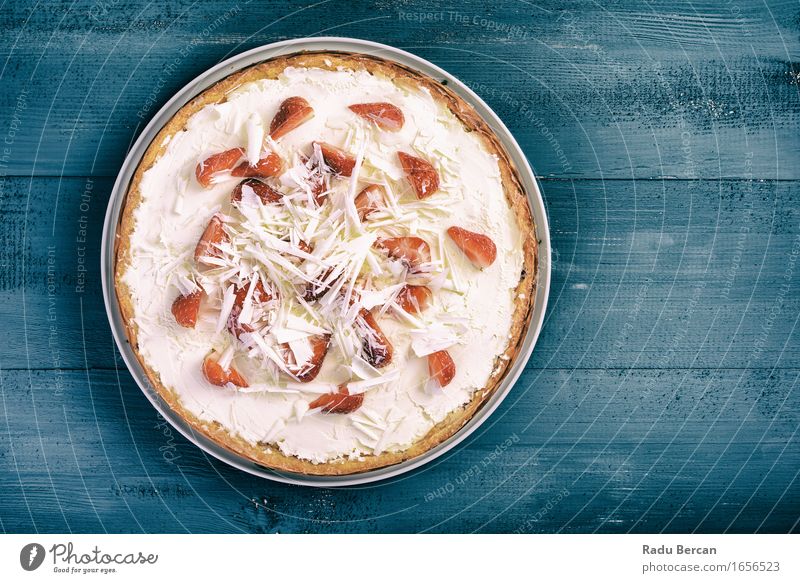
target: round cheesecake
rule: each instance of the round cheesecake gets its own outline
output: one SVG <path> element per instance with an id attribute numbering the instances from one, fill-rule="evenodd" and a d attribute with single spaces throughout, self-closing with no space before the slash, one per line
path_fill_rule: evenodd
<path id="1" fill-rule="evenodd" d="M 225 78 L 184 106 L 164 127 L 144 155 L 128 191 L 117 239 L 115 282 L 128 339 L 154 387 L 173 410 L 204 435 L 241 456 L 271 468 L 307 474 L 350 474 L 385 466 L 420 455 L 452 435 L 472 417 L 500 383 L 518 351 L 528 327 L 536 279 L 536 237 L 527 198 L 500 141 L 472 108 L 442 84 L 393 62 L 369 56 L 326 52 L 294 54 L 263 62 Z"/>

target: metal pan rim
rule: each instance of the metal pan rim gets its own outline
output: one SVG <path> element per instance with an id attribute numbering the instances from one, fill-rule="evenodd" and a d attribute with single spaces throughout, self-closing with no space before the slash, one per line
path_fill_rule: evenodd
<path id="1" fill-rule="evenodd" d="M 192 80 L 179 91 L 154 115 L 126 156 L 113 187 L 106 213 L 101 246 L 101 279 L 106 310 L 115 340 L 128 369 L 145 395 L 155 408 L 176 430 L 206 453 L 245 472 L 277 482 L 318 487 L 359 486 L 402 476 L 442 456 L 467 438 L 487 420 L 514 386 L 531 355 L 544 321 L 551 278 L 551 248 L 547 215 L 539 185 L 527 159 L 511 133 L 490 107 L 467 86 L 452 75 L 424 59 L 400 49 L 366 40 L 340 37 L 317 37 L 282 41 L 255 48 L 227 59 Z M 116 231 L 128 186 L 143 154 L 158 132 L 185 103 L 208 87 L 234 72 L 259 62 L 290 53 L 320 50 L 358 52 L 392 60 L 438 80 L 447 80 L 448 86 L 474 108 L 495 132 L 515 165 L 529 200 L 539 242 L 537 287 L 530 323 L 520 351 L 498 387 L 484 405 L 451 437 L 419 456 L 398 464 L 361 473 L 338 476 L 319 476 L 282 472 L 259 465 L 222 447 L 194 430 L 162 400 L 147 378 L 127 339 L 114 287 L 114 260 Z"/>

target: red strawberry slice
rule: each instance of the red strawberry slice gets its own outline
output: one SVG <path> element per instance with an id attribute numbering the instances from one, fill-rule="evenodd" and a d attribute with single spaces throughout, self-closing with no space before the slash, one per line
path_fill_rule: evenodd
<path id="1" fill-rule="evenodd" d="M 234 296 L 234 302 L 228 317 L 227 326 L 229 332 L 237 338 L 240 338 L 242 333 L 249 333 L 253 331 L 253 327 L 246 323 L 241 323 L 238 321 L 250 286 L 250 282 L 245 282 L 242 286 L 236 288 Z M 272 299 L 272 295 L 266 290 L 263 284 L 263 280 L 259 279 L 255 286 L 252 298 L 252 303 L 257 304 L 266 303 Z"/>
<path id="2" fill-rule="evenodd" d="M 314 110 L 304 98 L 298 96 L 294 96 L 283 101 L 280 106 L 270 125 L 270 136 L 276 140 L 280 138 L 309 120 L 314 116 Z"/>
<path id="3" fill-rule="evenodd" d="M 363 118 L 374 123 L 382 129 L 389 131 L 399 131 L 402 127 L 404 123 L 404 116 L 402 111 L 393 104 L 382 102 L 349 105 L 349 109 Z"/>
<path id="4" fill-rule="evenodd" d="M 312 177 L 309 181 L 310 187 L 315 201 L 318 206 L 321 206 L 327 196 L 328 185 L 327 185 L 325 176 L 319 174 Z"/>
<path id="5" fill-rule="evenodd" d="M 306 182 L 309 184 L 314 200 L 318 206 L 321 206 L 327 196 L 327 191 L 329 190 L 328 179 L 329 181 L 328 175 L 321 172 L 315 172 L 311 174 Z"/>
<path id="6" fill-rule="evenodd" d="M 272 300 L 272 294 L 263 286 L 263 279 L 259 279 L 254 288 L 252 299 L 255 303 L 265 303 Z M 242 306 L 246 297 L 248 291 L 250 287 L 250 281 L 246 281 L 241 287 L 236 287 L 234 305 Z"/>
<path id="7" fill-rule="evenodd" d="M 439 177 L 437 172 L 433 166 L 427 161 L 421 158 L 407 154 L 403 152 L 398 152 L 398 156 L 407 178 L 417 194 L 418 199 L 423 199 L 428 197 L 438 190 L 439 186 Z"/>
<path id="8" fill-rule="evenodd" d="M 428 308 L 432 300 L 433 295 L 431 290 L 426 286 L 418 286 L 406 285 L 399 293 L 397 297 L 397 301 L 401 308 L 405 311 L 412 314 L 418 314 Z"/>
<path id="9" fill-rule="evenodd" d="M 313 142 L 320 147 L 325 164 L 336 174 L 350 178 L 355 165 L 355 158 L 343 150 L 329 144 L 322 142 Z"/>
<path id="10" fill-rule="evenodd" d="M 338 277 L 327 283 L 308 282 L 306 283 L 303 295 L 303 299 L 308 302 L 315 301 L 322 297 L 338 280 Z M 318 282 L 325 282 L 334 270 L 334 268 L 330 268 L 318 277 Z"/>
<path id="11" fill-rule="evenodd" d="M 375 244 L 376 247 L 384 251 L 392 258 L 402 260 L 410 267 L 416 267 L 423 263 L 431 262 L 430 246 L 422 239 L 415 236 L 405 236 L 378 240 Z"/>
<path id="12" fill-rule="evenodd" d="M 351 413 L 358 409 L 362 404 L 364 399 L 363 393 L 350 395 L 345 384 L 339 386 L 337 393 L 331 393 L 320 396 L 309 404 L 309 409 L 314 409 L 321 408 L 321 413 L 332 414 L 346 414 Z"/>
<path id="13" fill-rule="evenodd" d="M 474 265 L 481 269 L 489 267 L 495 261 L 497 253 L 496 247 L 493 241 L 488 236 L 470 231 L 459 227 L 453 226 L 447 230 L 448 235 Z"/>
<path id="14" fill-rule="evenodd" d="M 309 175 L 304 179 L 310 188 L 315 201 L 318 206 L 322 205 L 329 189 L 329 174 L 322 171 L 316 157 L 310 162 L 308 157 L 301 155 L 301 159 L 306 166 Z"/>
<path id="15" fill-rule="evenodd" d="M 256 196 L 260 199 L 263 204 L 267 204 L 280 202 L 283 196 L 280 192 L 263 182 L 254 178 L 249 178 L 242 181 L 236 186 L 232 192 L 231 198 L 232 202 L 241 202 L 244 187 L 250 188 Z"/>
<path id="16" fill-rule="evenodd" d="M 203 261 L 202 257 L 221 257 L 222 253 L 216 246 L 230 241 L 229 237 L 223 227 L 223 220 L 219 214 L 215 214 L 211 218 L 198 243 L 195 249 L 194 256 L 196 261 Z"/>
<path id="17" fill-rule="evenodd" d="M 297 364 L 293 353 L 288 343 L 283 343 L 279 345 L 279 349 L 287 365 L 287 367 L 300 382 L 306 383 L 314 380 L 319 373 L 329 348 L 331 336 L 330 334 L 322 334 L 309 337 L 312 355 L 308 362 Z"/>
<path id="18" fill-rule="evenodd" d="M 213 155 L 200 162 L 196 167 L 195 173 L 198 183 L 205 188 L 211 187 L 213 177 L 218 174 L 232 171 L 239 163 L 245 154 L 243 148 L 233 148 Z"/>
<path id="19" fill-rule="evenodd" d="M 226 370 L 219 364 L 218 360 L 209 354 L 205 357 L 202 368 L 202 371 L 206 379 L 212 384 L 219 386 L 225 386 L 229 383 L 239 387 L 245 388 L 249 386 L 247 382 L 232 365 Z"/>
<path id="20" fill-rule="evenodd" d="M 266 156 L 260 159 L 255 165 L 251 165 L 246 161 L 235 167 L 231 172 L 232 176 L 239 177 L 270 177 L 279 174 L 283 166 L 281 158 L 275 152 L 269 152 Z"/>
<path id="21" fill-rule="evenodd" d="M 365 359 L 369 364 L 376 368 L 381 368 L 387 365 L 391 362 L 393 354 L 393 347 L 386 337 L 372 314 L 368 311 L 362 308 L 355 322 L 355 329 L 362 340 L 362 352 Z"/>
<path id="22" fill-rule="evenodd" d="M 379 185 L 373 184 L 366 187 L 356 196 L 354 203 L 359 217 L 361 221 L 365 221 L 370 214 L 380 209 L 383 205 L 386 198 L 386 192 L 384 187 Z"/>
<path id="23" fill-rule="evenodd" d="M 180 326 L 188 328 L 194 328 L 196 324 L 200 306 L 201 300 L 203 296 L 203 290 L 184 295 L 179 295 L 173 302 L 171 309 L 176 321 Z"/>
<path id="24" fill-rule="evenodd" d="M 452 381 L 456 373 L 455 363 L 450 355 L 445 349 L 428 355 L 428 362 L 429 374 L 432 379 L 437 382 L 440 387 L 445 387 Z"/>

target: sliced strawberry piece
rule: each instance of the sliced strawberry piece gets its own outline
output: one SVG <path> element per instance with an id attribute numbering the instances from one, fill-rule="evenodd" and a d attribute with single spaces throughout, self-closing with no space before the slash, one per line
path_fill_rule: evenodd
<path id="1" fill-rule="evenodd" d="M 362 352 L 366 361 L 375 368 L 380 368 L 386 366 L 391 362 L 393 354 L 393 347 L 379 326 L 372 313 L 362 308 L 355 322 L 355 328 L 362 340 Z"/>
<path id="2" fill-rule="evenodd" d="M 338 414 L 345 414 L 352 413 L 362 405 L 364 398 L 363 392 L 351 396 L 345 384 L 339 386 L 337 393 L 331 393 L 320 396 L 309 404 L 309 409 L 314 409 L 321 408 L 321 413 Z"/>
<path id="3" fill-rule="evenodd" d="M 338 280 L 337 278 L 327 283 L 306 282 L 303 299 L 308 302 L 315 301 L 322 297 Z M 323 274 L 319 276 L 318 281 L 321 282 L 325 282 L 334 270 L 334 268 L 330 268 L 323 273 Z"/>
<path id="4" fill-rule="evenodd" d="M 416 267 L 423 263 L 431 262 L 430 246 L 422 239 L 415 236 L 406 236 L 378 240 L 375 244 L 376 247 L 386 252 L 391 258 L 403 260 L 410 267 Z"/>
<path id="5" fill-rule="evenodd" d="M 239 387 L 245 388 L 249 386 L 247 382 L 232 365 L 226 370 L 219 364 L 218 360 L 209 354 L 205 357 L 202 368 L 203 373 L 206 379 L 212 384 L 219 386 L 225 386 L 229 383 Z"/>
<path id="6" fill-rule="evenodd" d="M 418 314 L 428 308 L 432 300 L 433 295 L 431 290 L 426 286 L 418 286 L 406 285 L 399 293 L 397 297 L 397 301 L 401 308 L 405 311 L 412 314 Z"/>
<path id="7" fill-rule="evenodd" d="M 195 172 L 198 183 L 205 188 L 211 186 L 213 177 L 217 174 L 232 171 L 239 163 L 245 154 L 243 148 L 234 148 L 211 156 L 205 159 L 196 166 Z"/>
<path id="8" fill-rule="evenodd" d="M 351 176 L 353 170 L 355 165 L 355 158 L 343 150 L 329 144 L 322 142 L 314 142 L 320 147 L 325 164 L 336 174 L 347 177 Z"/>
<path id="9" fill-rule="evenodd" d="M 448 235 L 474 265 L 481 269 L 489 267 L 495 261 L 497 253 L 496 246 L 489 236 L 469 231 L 459 227 L 454 226 L 447 229 Z"/>
<path id="10" fill-rule="evenodd" d="M 438 383 L 440 387 L 445 387 L 452 381 L 456 373 L 455 363 L 450 355 L 445 349 L 428 355 L 428 362 L 429 374 L 431 378 Z"/>
<path id="11" fill-rule="evenodd" d="M 315 201 L 319 207 L 322 205 L 329 189 L 329 173 L 323 172 L 316 157 L 309 163 L 310 158 L 301 154 L 301 159 L 306 166 L 309 175 L 304 179 L 310 188 Z"/>
<path id="12" fill-rule="evenodd" d="M 179 295 L 173 302 L 171 309 L 177 323 L 181 326 L 188 328 L 194 328 L 196 323 L 201 301 L 203 295 L 203 291 L 197 291 L 193 293 L 185 295 Z"/>
<path id="13" fill-rule="evenodd" d="M 270 135 L 275 141 L 309 120 L 314 116 L 314 110 L 304 98 L 298 96 L 294 96 L 283 101 L 280 106 L 270 125 Z"/>
<path id="14" fill-rule="evenodd" d="M 241 334 L 246 332 L 248 333 L 253 331 L 253 327 L 246 323 L 241 323 L 238 321 L 250 286 L 250 282 L 246 282 L 240 287 L 236 288 L 234 296 L 234 303 L 228 318 L 227 327 L 230 333 L 239 339 Z M 272 294 L 267 291 L 263 284 L 263 280 L 259 279 L 255 286 L 252 298 L 252 303 L 257 304 L 266 303 L 272 299 Z"/>
<path id="15" fill-rule="evenodd" d="M 428 197 L 438 190 L 439 186 L 439 177 L 437 172 L 433 166 L 427 161 L 421 158 L 407 154 L 403 152 L 398 152 L 398 156 L 407 178 L 417 194 L 418 199 L 423 199 Z"/>
<path id="16" fill-rule="evenodd" d="M 273 295 L 265 287 L 263 283 L 263 279 L 259 279 L 255 286 L 252 298 L 255 303 L 265 303 L 273 299 Z M 235 304 L 242 305 L 245 299 L 250 286 L 250 282 L 246 282 L 242 287 L 238 288 L 235 294 Z"/>
<path id="17" fill-rule="evenodd" d="M 382 102 L 349 105 L 349 109 L 363 118 L 374 123 L 382 129 L 389 131 L 399 131 L 402 127 L 404 123 L 404 116 L 402 110 L 393 104 Z"/>
<path id="18" fill-rule="evenodd" d="M 359 217 L 361 221 L 366 220 L 370 214 L 380 209 L 386 199 L 386 191 L 384 187 L 379 185 L 374 184 L 366 187 L 356 196 L 354 203 Z"/>
<path id="19" fill-rule="evenodd" d="M 270 177 L 279 174 L 283 166 L 281 158 L 275 152 L 269 152 L 266 156 L 260 159 L 255 165 L 251 165 L 246 161 L 235 167 L 231 172 L 232 176 L 239 177 Z"/>
<path id="20" fill-rule="evenodd" d="M 312 352 L 312 356 L 308 361 L 299 365 L 296 363 L 294 355 L 288 343 L 283 343 L 279 345 L 279 349 L 287 365 L 287 367 L 300 382 L 306 383 L 314 380 L 319 373 L 329 348 L 331 338 L 330 334 L 309 336 L 310 345 Z"/>
<path id="21" fill-rule="evenodd" d="M 252 189 L 253 193 L 260 199 L 263 204 L 267 204 L 280 202 L 283 196 L 280 192 L 263 182 L 254 178 L 249 178 L 242 181 L 236 186 L 232 192 L 231 198 L 232 202 L 241 202 L 243 190 L 246 187 Z"/>
<path id="22" fill-rule="evenodd" d="M 310 187 L 315 201 L 318 206 L 321 206 L 327 196 L 328 186 L 325 176 L 320 174 L 311 177 L 309 181 Z"/>
<path id="23" fill-rule="evenodd" d="M 198 243 L 195 249 L 194 256 L 196 261 L 202 261 L 202 257 L 220 257 L 223 253 L 215 246 L 230 241 L 229 237 L 223 227 L 223 220 L 219 214 L 215 214 L 211 218 Z"/>

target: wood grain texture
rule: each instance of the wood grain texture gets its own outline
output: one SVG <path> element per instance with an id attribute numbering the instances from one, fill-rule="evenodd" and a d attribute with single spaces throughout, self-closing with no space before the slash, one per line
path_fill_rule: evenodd
<path id="1" fill-rule="evenodd" d="M 360 2 L 344 13 L 334 1 L 305 6 L 288 2 L 79 2 L 6 2 L 0 9 L 0 82 L 0 319 L 7 339 L 0 346 L 0 529 L 7 532 L 716 532 L 796 532 L 800 515 L 800 422 L 798 317 L 800 313 L 800 164 L 800 12 L 796 4 L 777 2 L 506 2 Z M 360 488 L 317 490 L 265 482 L 210 459 L 158 418 L 123 366 L 108 330 L 99 281 L 99 238 L 109 193 L 128 146 L 161 104 L 190 79 L 232 54 L 276 40 L 311 35 L 349 35 L 392 44 L 427 58 L 464 80 L 491 105 L 514 133 L 540 176 L 552 230 L 553 283 L 545 328 L 521 380 L 491 420 L 462 447 L 402 480 Z"/>
<path id="2" fill-rule="evenodd" d="M 797 516 L 794 453 L 786 448 L 800 420 L 797 398 L 784 401 L 785 391 L 795 386 L 800 370 L 691 370 L 639 371 L 631 378 L 628 370 L 528 371 L 490 422 L 469 444 L 404 480 L 388 484 L 333 491 L 279 485 L 251 477 L 207 458 L 201 451 L 173 432 L 159 418 L 124 369 L 117 371 L 66 371 L 59 382 L 54 371 L 5 371 L 2 376 L 4 400 L 0 424 L 8 428 L 7 447 L 0 458 L 3 518 L 6 530 L 149 531 L 235 532 L 239 531 L 304 532 L 531 531 L 656 531 L 675 519 L 668 530 L 753 531 L 784 492 L 785 496 L 763 528 L 768 531 L 787 531 Z M 561 502 L 535 521 L 537 512 L 561 495 Z M 736 512 L 746 504 L 751 509 L 734 520 Z"/>
<path id="3" fill-rule="evenodd" d="M 759 327 L 779 300 L 784 314 L 797 314 L 800 304 L 797 294 L 778 294 L 798 235 L 800 182 L 766 181 L 649 181 L 543 180 L 542 185 L 551 223 L 553 274 L 548 320 L 529 366 L 559 368 L 621 366 L 651 368 L 744 367 L 758 337 Z M 9 193 L 4 206 L 8 237 L 25 235 L 25 262 L 7 259 L 8 268 L 0 272 L 0 291 L 8 300 L 0 303 L 0 313 L 8 331 L 25 342 L 0 345 L 0 357 L 5 368 L 51 368 L 56 348 L 63 368 L 110 367 L 116 362 L 102 299 L 99 267 L 100 235 L 106 202 L 113 184 L 111 179 L 58 178 L 36 179 L 17 178 L 6 181 Z M 800 346 L 786 342 L 793 325 L 792 318 L 779 318 L 774 323 L 752 366 L 765 366 L 781 357 L 781 365 L 800 367 Z M 80 288 L 80 247 L 85 247 L 85 284 Z M 87 227 L 86 243 L 77 242 L 84 216 Z M 618 340 L 637 349 L 621 352 L 613 346 Z M 92 195 L 87 208 L 80 206 L 89 184 Z M 665 346 L 672 348 L 667 362 L 662 361 Z M 85 333 L 81 335 L 81 312 Z"/>
<path id="4" fill-rule="evenodd" d="M 49 2 L 46 9 L 7 2 L 0 10 L 6 39 L 0 51 L 8 77 L 0 106 L 13 111 L 21 95 L 25 102 L 9 172 L 21 175 L 115 175 L 134 136 L 171 95 L 210 66 L 238 52 L 278 40 L 308 36 L 341 35 L 391 43 L 425 57 L 459 77 L 487 101 L 508 124 L 540 175 L 582 177 L 743 177 L 752 172 L 759 177 L 777 179 L 800 178 L 796 132 L 800 107 L 798 84 L 800 46 L 796 7 L 786 3 L 713 2 L 696 4 L 616 2 L 605 5 L 587 0 L 576 2 L 526 3 L 370 2 L 349 4 L 345 14 L 331 0 L 307 7 L 279 2 L 240 3 L 234 0 L 203 7 L 189 2 L 114 2 L 107 9 L 92 0 L 80 0 L 74 4 Z"/>

